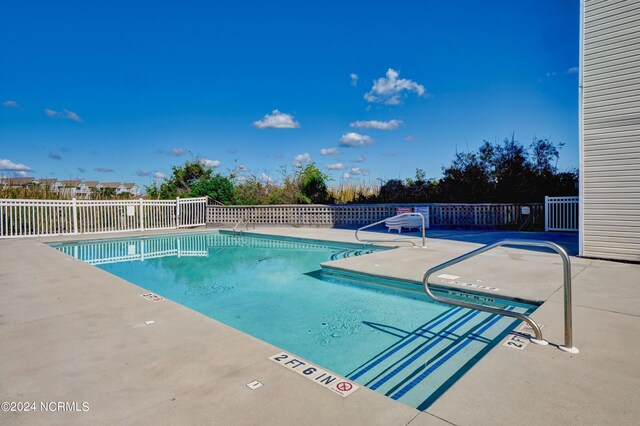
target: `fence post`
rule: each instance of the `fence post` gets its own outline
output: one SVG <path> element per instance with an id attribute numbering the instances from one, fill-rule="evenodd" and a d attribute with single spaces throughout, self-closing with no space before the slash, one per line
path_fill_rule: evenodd
<path id="1" fill-rule="evenodd" d="M 74 234 L 78 234 L 78 217 L 77 204 L 77 200 L 74 196 L 74 198 L 72 198 L 72 204 L 73 224 L 73 232 Z"/>
<path id="2" fill-rule="evenodd" d="M 180 224 L 180 197 L 177 197 L 176 200 L 176 228 L 179 228 Z"/>
<path id="3" fill-rule="evenodd" d="M 549 203 L 548 196 L 545 196 L 545 201 L 544 205 L 545 209 L 545 220 L 544 218 L 545 224 L 545 232 L 548 232 L 549 228 Z"/>
<path id="4" fill-rule="evenodd" d="M 139 215 L 140 231 L 144 231 L 144 216 L 143 199 L 141 198 L 139 198 Z"/>

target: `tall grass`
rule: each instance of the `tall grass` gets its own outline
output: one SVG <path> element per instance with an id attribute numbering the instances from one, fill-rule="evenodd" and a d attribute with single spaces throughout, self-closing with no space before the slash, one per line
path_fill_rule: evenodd
<path id="1" fill-rule="evenodd" d="M 360 181 L 354 182 L 348 181 L 344 181 L 339 184 L 329 188 L 329 193 L 333 198 L 337 204 L 358 203 L 366 203 L 376 199 L 380 192 L 380 182 L 368 182 Z"/>
<path id="2" fill-rule="evenodd" d="M 46 186 L 32 185 L 28 185 L 23 187 L 8 187 L 0 186 L 0 199 L 50 199 L 54 200 L 61 199 L 69 199 L 73 198 L 70 194 L 63 192 L 59 193 L 50 189 L 50 187 Z M 116 200 L 129 199 L 134 198 L 128 193 L 118 195 L 102 192 L 96 192 L 89 198 L 93 200 Z M 79 196 L 75 198 L 83 198 Z"/>

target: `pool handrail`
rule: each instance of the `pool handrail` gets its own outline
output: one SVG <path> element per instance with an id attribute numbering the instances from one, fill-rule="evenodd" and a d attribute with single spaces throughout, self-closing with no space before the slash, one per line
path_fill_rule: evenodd
<path id="1" fill-rule="evenodd" d="M 571 281 L 571 262 L 565 249 L 557 244 L 550 241 L 546 241 L 519 239 L 504 239 L 493 243 L 489 244 L 428 269 L 423 276 L 423 282 L 424 290 L 430 298 L 438 302 L 487 312 L 498 315 L 516 318 L 527 323 L 533 330 L 536 338 L 530 340 L 538 344 L 545 345 L 549 343 L 543 339 L 540 326 L 529 316 L 519 313 L 477 304 L 437 296 L 432 293 L 429 287 L 428 280 L 431 274 L 498 247 L 508 245 L 543 247 L 550 248 L 560 255 L 563 265 L 564 309 L 564 345 L 560 345 L 559 349 L 571 353 L 579 353 L 578 349 L 573 346 L 572 325 L 572 304 Z"/>
<path id="2" fill-rule="evenodd" d="M 247 229 L 248 225 L 251 223 L 248 219 L 244 218 L 237 223 L 235 225 L 232 230 L 232 234 L 234 235 L 239 232 L 240 233 L 242 233 L 243 229 Z M 255 223 L 253 223 L 253 228 L 255 231 Z"/>
<path id="3" fill-rule="evenodd" d="M 423 213 L 407 212 L 408 213 L 403 213 L 390 217 L 384 219 L 364 226 L 359 228 L 355 232 L 355 239 L 366 244 L 377 243 L 409 243 L 416 247 L 418 246 L 411 240 L 407 239 L 381 240 L 364 240 L 359 237 L 359 232 L 365 229 L 384 223 L 389 220 L 401 217 L 410 216 L 418 216 L 421 218 L 422 226 L 421 225 L 422 233 L 422 248 L 426 247 L 425 240 L 426 242 L 425 231 L 425 219 Z"/>

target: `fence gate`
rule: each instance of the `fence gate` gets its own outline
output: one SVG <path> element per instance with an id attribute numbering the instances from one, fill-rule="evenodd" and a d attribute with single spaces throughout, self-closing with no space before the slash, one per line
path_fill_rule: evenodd
<path id="1" fill-rule="evenodd" d="M 579 232 L 579 227 L 578 219 L 579 215 L 579 196 L 551 197 L 545 196 L 545 231 L 568 231 Z"/>
<path id="2" fill-rule="evenodd" d="M 197 198 L 177 199 L 177 222 L 179 228 L 185 227 L 200 226 L 206 225 L 207 197 L 201 197 Z"/>

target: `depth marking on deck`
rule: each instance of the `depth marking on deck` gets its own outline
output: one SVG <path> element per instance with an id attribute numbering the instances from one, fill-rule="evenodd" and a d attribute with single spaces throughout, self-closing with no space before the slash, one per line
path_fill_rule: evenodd
<path id="1" fill-rule="evenodd" d="M 511 333 L 507 339 L 502 345 L 513 349 L 524 350 L 530 342 L 529 337 L 534 337 L 535 335 L 534 331 L 529 325 L 525 323 L 520 326 L 517 330 Z M 542 329 L 544 325 L 540 324 L 540 328 Z"/>
<path id="2" fill-rule="evenodd" d="M 295 372 L 304 377 L 344 397 L 349 395 L 360 387 L 352 382 L 316 366 L 308 362 L 286 352 L 282 352 L 268 358 L 269 359 L 290 370 Z"/>
<path id="3" fill-rule="evenodd" d="M 469 283 L 464 281 L 449 279 L 441 279 L 441 283 L 446 284 L 453 284 L 466 287 L 480 289 L 489 291 L 496 292 L 500 291 L 500 289 L 495 287 L 482 285 L 481 284 L 473 283 Z"/>
<path id="4" fill-rule="evenodd" d="M 461 277 L 453 275 L 445 274 L 441 274 L 437 276 L 439 278 L 453 280 L 460 278 Z"/>
<path id="5" fill-rule="evenodd" d="M 141 294 L 140 296 L 145 299 L 154 302 L 159 302 L 165 300 L 164 298 L 153 293 L 144 293 L 146 294 Z"/>

